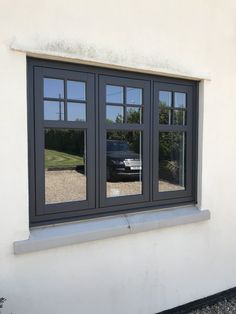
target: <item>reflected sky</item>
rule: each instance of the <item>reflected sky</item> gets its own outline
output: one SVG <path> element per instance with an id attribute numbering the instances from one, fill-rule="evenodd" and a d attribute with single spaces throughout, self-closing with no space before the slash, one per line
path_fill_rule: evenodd
<path id="1" fill-rule="evenodd" d="M 180 108 L 186 108 L 186 94 L 184 93 L 175 92 L 174 94 L 175 96 L 174 95 L 175 99 L 175 107 Z"/>
<path id="2" fill-rule="evenodd" d="M 64 98 L 65 94 L 64 87 L 64 80 L 58 79 L 48 78 L 44 78 L 44 98 L 56 98 L 60 99 Z M 48 101 L 44 100 L 44 120 L 55 120 L 59 121 L 65 119 L 64 114 L 64 101 Z M 76 101 L 86 101 L 86 83 L 84 82 L 68 80 L 67 83 L 67 98 Z M 79 103 L 75 102 L 67 102 L 67 121 L 86 121 L 86 104 Z"/>
<path id="3" fill-rule="evenodd" d="M 167 91 L 160 91 L 159 94 L 159 99 L 160 105 L 164 106 L 171 107 L 172 103 L 171 98 L 172 93 Z"/>
<path id="4" fill-rule="evenodd" d="M 84 82 L 72 81 L 67 81 L 67 97 L 68 99 L 79 100 L 85 101 L 86 96 L 85 95 L 85 84 Z"/>
<path id="5" fill-rule="evenodd" d="M 59 98 L 64 98 L 64 81 L 59 79 L 56 79 L 44 78 L 44 97 Z"/>
<path id="6" fill-rule="evenodd" d="M 86 119 L 86 113 L 85 104 L 68 102 L 67 105 L 67 120 L 70 121 L 85 121 Z"/>
<path id="7" fill-rule="evenodd" d="M 106 108 L 106 118 L 108 122 L 119 123 L 123 123 L 124 116 L 123 115 L 123 107 L 121 106 L 111 106 L 107 105 Z"/>
<path id="8" fill-rule="evenodd" d="M 64 80 L 48 78 L 44 78 L 44 97 L 57 98 L 64 98 Z M 85 101 L 86 99 L 86 83 L 84 82 L 67 80 L 67 98 L 69 99 Z"/>
<path id="9" fill-rule="evenodd" d="M 64 102 L 60 101 L 44 101 L 44 120 L 64 120 Z"/>
<path id="10" fill-rule="evenodd" d="M 106 85 L 106 102 L 109 103 L 118 103 L 122 104 L 124 99 L 123 94 L 123 87 L 119 86 L 110 85 Z"/>
<path id="11" fill-rule="evenodd" d="M 142 103 L 142 89 L 138 88 L 128 88 L 130 87 L 126 88 L 126 97 L 127 99 L 126 103 L 128 104 L 141 105 Z"/>

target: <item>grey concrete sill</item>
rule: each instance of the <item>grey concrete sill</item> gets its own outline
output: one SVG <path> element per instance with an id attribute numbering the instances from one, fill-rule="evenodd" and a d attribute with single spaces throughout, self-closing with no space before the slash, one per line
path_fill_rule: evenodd
<path id="1" fill-rule="evenodd" d="M 14 254 L 21 254 L 58 247 L 91 241 L 130 234 L 147 231 L 184 224 L 193 223 L 210 219 L 210 214 L 209 210 L 200 210 L 193 206 L 185 206 L 183 207 L 173 208 L 160 211 L 161 210 L 156 210 L 136 213 L 89 220 L 73 223 L 36 228 L 31 230 L 29 239 L 14 242 Z"/>

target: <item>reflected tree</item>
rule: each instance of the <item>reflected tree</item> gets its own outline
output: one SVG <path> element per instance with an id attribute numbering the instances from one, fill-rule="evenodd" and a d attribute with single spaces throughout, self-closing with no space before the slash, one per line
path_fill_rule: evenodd
<path id="1" fill-rule="evenodd" d="M 80 131 L 71 129 L 46 129 L 45 132 L 45 148 L 48 149 L 52 150 L 56 150 L 60 152 L 65 152 L 71 154 L 83 156 L 84 152 L 84 131 Z"/>
<path id="2" fill-rule="evenodd" d="M 160 179 L 169 181 L 175 183 L 183 184 L 183 179 L 182 177 L 184 165 L 185 147 L 185 138 L 183 132 L 160 132 L 159 137 L 159 175 Z"/>
<path id="3" fill-rule="evenodd" d="M 127 122 L 130 123 L 141 123 L 141 112 L 142 108 L 130 108 L 127 112 Z"/>

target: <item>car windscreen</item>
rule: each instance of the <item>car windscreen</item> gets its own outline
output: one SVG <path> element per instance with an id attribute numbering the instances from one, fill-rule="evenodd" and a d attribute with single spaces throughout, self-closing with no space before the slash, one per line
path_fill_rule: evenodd
<path id="1" fill-rule="evenodd" d="M 130 151 L 129 146 L 127 142 L 113 141 L 109 142 L 108 140 L 107 145 L 107 151 Z"/>

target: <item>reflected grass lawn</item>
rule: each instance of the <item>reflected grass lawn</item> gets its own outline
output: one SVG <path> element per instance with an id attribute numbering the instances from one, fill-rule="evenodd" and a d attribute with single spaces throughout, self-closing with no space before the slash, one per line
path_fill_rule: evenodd
<path id="1" fill-rule="evenodd" d="M 50 150 L 46 149 L 45 152 L 45 168 L 61 168 L 65 169 L 67 167 L 73 167 L 80 166 L 84 165 L 84 162 L 83 157 L 61 152 L 54 150 Z"/>

